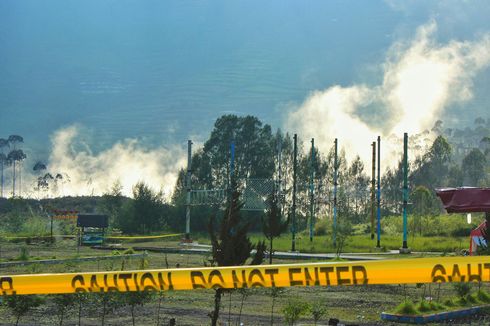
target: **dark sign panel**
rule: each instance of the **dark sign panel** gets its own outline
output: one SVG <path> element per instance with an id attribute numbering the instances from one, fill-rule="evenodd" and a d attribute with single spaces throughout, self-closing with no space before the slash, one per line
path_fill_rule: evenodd
<path id="1" fill-rule="evenodd" d="M 77 227 L 88 227 L 107 228 L 108 226 L 108 216 L 106 215 L 90 214 L 79 214 L 77 220 Z"/>

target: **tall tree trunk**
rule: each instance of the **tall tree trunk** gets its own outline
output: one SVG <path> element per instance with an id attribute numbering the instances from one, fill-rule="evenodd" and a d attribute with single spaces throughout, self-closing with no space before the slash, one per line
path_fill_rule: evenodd
<path id="1" fill-rule="evenodd" d="M 214 309 L 211 316 L 211 324 L 212 326 L 216 326 L 217 325 L 217 321 L 219 317 L 220 305 L 222 295 L 223 291 L 221 288 L 219 288 L 215 290 Z"/>
<path id="2" fill-rule="evenodd" d="M 242 294 L 240 309 L 239 312 L 238 322 L 237 325 L 239 326 L 241 321 L 242 312 L 243 308 L 246 295 L 244 291 L 243 293 Z M 245 289 L 244 289 L 245 292 L 246 291 Z"/>
<path id="3" fill-rule="evenodd" d="M 271 317 L 270 322 L 271 326 L 273 326 L 274 312 L 275 296 L 273 296 L 272 299 L 271 313 Z"/>
<path id="4" fill-rule="evenodd" d="M 59 325 L 62 326 L 63 322 L 64 313 L 64 309 L 62 306 L 61 310 L 60 321 Z"/>
<path id="5" fill-rule="evenodd" d="M 19 181 L 18 185 L 19 189 L 19 197 L 23 196 L 21 195 L 22 185 L 22 173 L 21 175 L 22 169 L 22 164 L 20 161 L 19 166 Z"/>
<path id="6" fill-rule="evenodd" d="M 272 258 L 273 254 L 273 237 L 271 237 L 270 240 L 270 246 L 269 259 L 269 263 L 272 264 L 273 256 Z"/>
<path id="7" fill-rule="evenodd" d="M 1 193 L 0 197 L 3 197 L 4 195 L 4 163 L 2 160 L 1 165 Z"/>
<path id="8" fill-rule="evenodd" d="M 15 197 L 15 186 L 16 174 L 15 176 L 16 170 L 16 162 L 14 158 L 13 163 L 13 190 L 12 197 Z"/>
<path id="9" fill-rule="evenodd" d="M 134 305 L 131 305 L 131 311 L 132 321 L 132 325 L 135 326 L 134 310 Z"/>
<path id="10" fill-rule="evenodd" d="M 161 291 L 159 294 L 159 298 L 157 312 L 157 322 L 156 326 L 159 326 L 160 316 L 161 303 L 162 301 L 163 295 Z"/>
<path id="11" fill-rule="evenodd" d="M 107 302 L 106 298 L 104 298 L 103 303 L 102 318 L 102 326 L 106 325 L 105 324 L 105 320 L 106 306 Z"/>
<path id="12" fill-rule="evenodd" d="M 81 318 L 82 304 L 82 300 L 80 296 L 79 298 L 79 302 L 78 317 L 78 326 L 81 326 Z"/>
<path id="13" fill-rule="evenodd" d="M 229 304 L 228 319 L 228 325 L 231 325 L 231 301 L 232 293 L 230 290 L 229 295 Z"/>

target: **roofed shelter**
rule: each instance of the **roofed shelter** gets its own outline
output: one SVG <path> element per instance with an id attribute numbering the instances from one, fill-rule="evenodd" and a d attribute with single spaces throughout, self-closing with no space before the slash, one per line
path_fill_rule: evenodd
<path id="1" fill-rule="evenodd" d="M 488 224 L 490 223 L 490 188 L 463 187 L 461 188 L 452 188 L 436 189 L 436 194 L 441 200 L 445 209 L 449 213 L 465 213 L 484 212 L 485 214 L 486 220 L 480 224 L 477 228 L 470 233 L 470 255 L 473 255 L 477 247 L 482 245 L 486 246 L 485 236 Z"/>

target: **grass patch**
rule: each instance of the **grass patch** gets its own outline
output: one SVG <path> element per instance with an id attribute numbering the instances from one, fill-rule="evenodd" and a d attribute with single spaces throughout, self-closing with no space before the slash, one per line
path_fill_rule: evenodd
<path id="1" fill-rule="evenodd" d="M 423 300 L 415 304 L 411 301 L 407 300 L 398 305 L 393 311 L 395 314 L 412 315 L 424 315 L 432 312 L 449 311 L 457 310 L 463 308 L 480 305 L 483 303 L 490 303 L 490 294 L 485 291 L 482 289 L 473 293 L 469 293 L 463 296 L 459 296 L 456 298 L 448 298 L 442 303 L 431 301 Z"/>
<path id="2" fill-rule="evenodd" d="M 479 290 L 476 294 L 477 298 L 482 302 L 486 303 L 490 303 L 490 295 L 484 290 Z"/>
<path id="3" fill-rule="evenodd" d="M 417 306 L 417 310 L 422 313 L 425 312 L 432 311 L 430 303 L 425 300 L 422 300 Z"/>
<path id="4" fill-rule="evenodd" d="M 416 307 L 412 301 L 411 301 L 408 300 L 403 302 L 395 308 L 395 313 L 407 315 L 415 315 L 419 313 Z"/>
<path id="5" fill-rule="evenodd" d="M 446 309 L 446 308 L 443 304 L 433 301 L 432 301 L 428 304 L 430 304 L 430 307 L 432 311 L 437 311 Z"/>
<path id="6" fill-rule="evenodd" d="M 468 247 L 468 237 L 418 236 L 414 238 L 409 239 L 409 246 L 413 251 L 430 252 L 440 252 L 449 253 L 458 252 Z M 298 233 L 296 239 L 296 244 L 295 249 L 301 252 L 322 253 L 335 253 L 337 248 L 334 248 L 331 235 L 327 235 L 315 236 L 311 243 L 308 234 L 304 233 Z M 380 248 L 376 248 L 376 239 L 371 240 L 369 234 L 363 234 L 361 235 L 353 235 L 348 237 L 344 245 L 343 252 L 347 253 L 373 253 L 380 252 Z M 398 250 L 402 245 L 402 240 L 401 236 L 389 235 L 381 235 L 381 244 L 385 251 L 392 250 Z M 291 250 L 291 238 L 290 234 L 286 234 L 274 240 L 274 250 L 281 251 L 287 251 Z M 264 236 L 260 233 L 255 233 L 251 235 L 251 241 L 254 242 L 265 240 Z M 209 244 L 209 240 L 207 237 L 199 238 L 199 243 L 205 243 Z"/>
<path id="7" fill-rule="evenodd" d="M 468 304 L 474 304 L 478 303 L 478 301 L 475 297 L 475 295 L 469 294 L 467 295 L 465 296 L 467 297 L 465 297 Z"/>

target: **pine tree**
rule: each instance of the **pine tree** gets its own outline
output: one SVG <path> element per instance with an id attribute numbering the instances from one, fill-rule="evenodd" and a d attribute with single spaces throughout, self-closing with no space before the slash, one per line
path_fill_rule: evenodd
<path id="1" fill-rule="evenodd" d="M 273 239 L 280 236 L 284 232 L 286 231 L 289 223 L 289 217 L 287 221 L 283 221 L 281 212 L 278 205 L 278 198 L 277 194 L 274 190 L 269 197 L 268 200 L 269 207 L 265 215 L 262 219 L 263 228 L 263 232 L 266 237 L 269 241 L 270 245 L 269 252 L 269 263 L 272 264 L 273 254 Z"/>
<path id="2" fill-rule="evenodd" d="M 264 258 L 265 242 L 260 242 L 254 247 L 247 235 L 250 228 L 250 223 L 242 221 L 240 210 L 243 204 L 240 200 L 240 193 L 236 182 L 233 178 L 231 181 L 231 191 L 230 198 L 217 232 L 215 231 L 214 222 L 214 218 L 211 218 L 208 226 L 212 247 L 212 263 L 218 266 L 237 266 L 244 265 L 251 254 L 252 249 L 257 248 L 257 252 L 251 263 L 255 265 L 260 264 Z M 214 304 L 214 310 L 210 314 L 212 325 L 215 326 L 219 317 L 220 304 L 224 289 L 218 287 L 215 291 Z"/>

